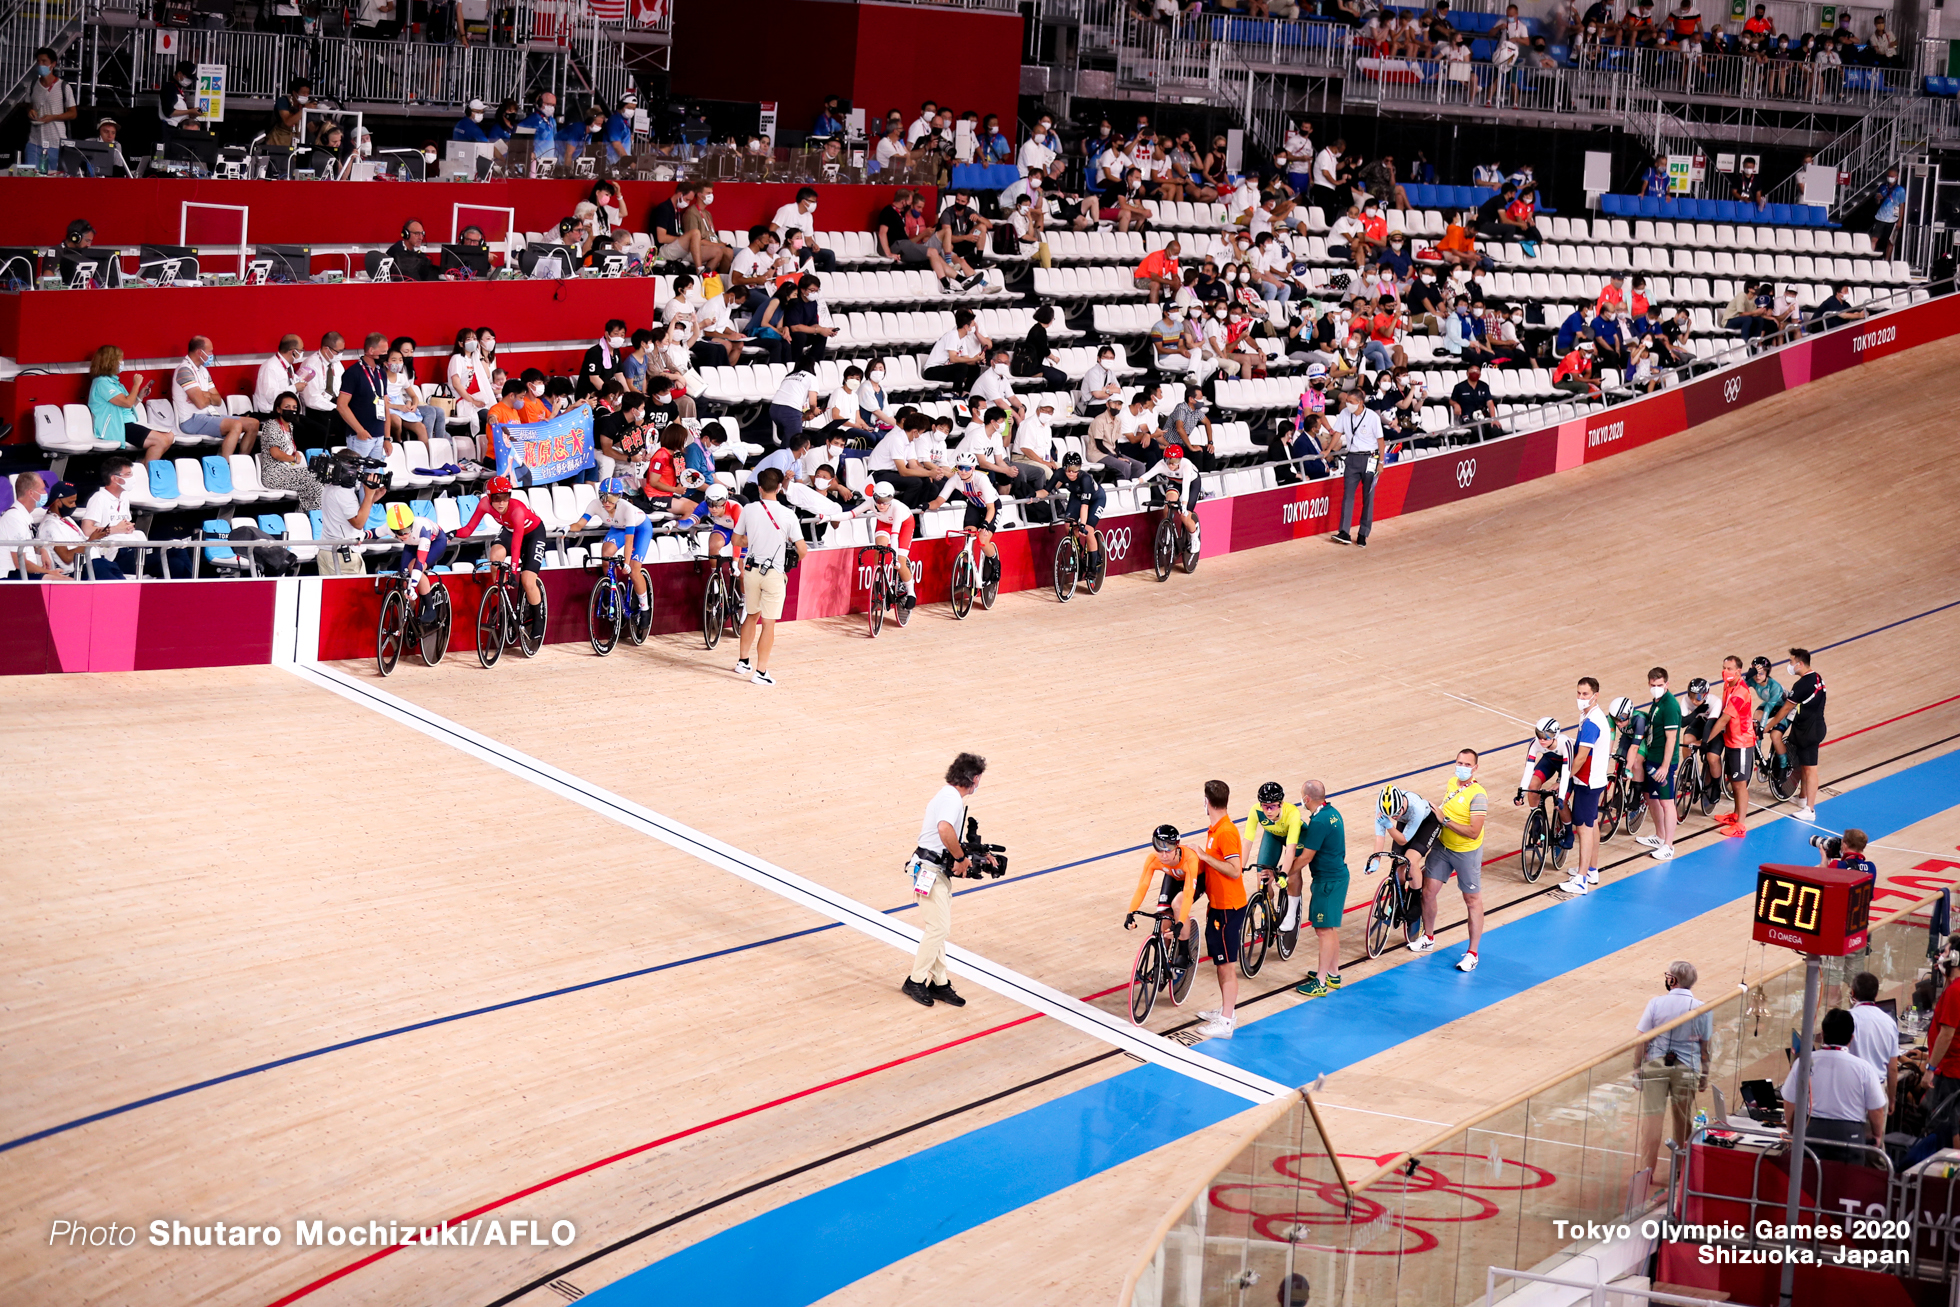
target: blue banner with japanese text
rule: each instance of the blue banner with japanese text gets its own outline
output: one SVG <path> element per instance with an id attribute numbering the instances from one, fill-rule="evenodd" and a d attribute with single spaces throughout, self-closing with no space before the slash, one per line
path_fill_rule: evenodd
<path id="1" fill-rule="evenodd" d="M 556 417 L 539 422 L 516 424 L 491 423 L 498 474 L 510 476 L 519 486 L 547 484 L 574 476 L 594 466 L 594 421 L 591 407 L 580 405 Z"/>

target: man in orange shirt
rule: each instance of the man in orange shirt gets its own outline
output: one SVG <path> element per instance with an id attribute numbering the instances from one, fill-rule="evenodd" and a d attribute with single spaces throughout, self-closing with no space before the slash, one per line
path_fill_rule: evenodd
<path id="1" fill-rule="evenodd" d="M 1136 287 L 1147 290 L 1150 303 L 1157 304 L 1164 294 L 1175 295 L 1182 283 L 1177 260 L 1180 252 L 1180 243 L 1173 239 L 1162 248 L 1147 255 L 1140 264 L 1133 278 Z"/>
<path id="2" fill-rule="evenodd" d="M 1723 774 L 1730 784 L 1734 805 L 1733 813 L 1715 817 L 1725 836 L 1740 837 L 1746 834 L 1747 792 L 1752 773 L 1757 738 L 1753 723 L 1754 701 L 1743 674 L 1743 663 L 1738 656 L 1730 655 L 1722 661 L 1721 713 L 1709 731 L 1710 741 L 1720 734 L 1723 741 Z"/>
<path id="3" fill-rule="evenodd" d="M 1204 868 L 1208 906 L 1205 946 L 1216 968 L 1222 1006 L 1199 1013 L 1206 1023 L 1198 1031 L 1200 1038 L 1231 1038 L 1234 1030 L 1239 961 L 1243 920 L 1248 900 L 1243 880 L 1241 835 L 1228 813 L 1229 786 L 1221 780 L 1208 780 L 1203 787 L 1209 825 L 1205 849 L 1195 855 Z"/>

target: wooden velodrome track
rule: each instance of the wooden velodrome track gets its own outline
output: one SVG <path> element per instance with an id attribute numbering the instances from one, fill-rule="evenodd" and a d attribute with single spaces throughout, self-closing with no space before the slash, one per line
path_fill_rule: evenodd
<path id="1" fill-rule="evenodd" d="M 968 1008 L 922 1010 L 898 994 L 902 955 L 275 668 L 12 680 L 0 735 L 18 768 L 8 806 L 0 1107 L 0 1302 L 470 1304 L 563 1302 L 771 1209 L 1133 1067 L 1097 1041 L 967 983 Z M 1650 663 L 1711 676 L 1720 657 L 1817 647 L 1832 694 L 1824 777 L 1848 791 L 1950 748 L 1960 722 L 1954 666 L 1960 595 L 1960 453 L 1951 436 L 1952 340 L 1866 366 L 1601 464 L 1386 524 L 1365 553 L 1311 540 L 1214 559 L 1165 585 L 1131 576 L 1065 606 L 1034 590 L 958 624 L 940 606 L 868 643 L 857 618 L 785 625 L 769 692 L 730 677 L 733 650 L 674 635 L 601 661 L 576 645 L 483 671 L 464 658 L 397 672 L 389 691 L 876 908 L 911 900 L 899 866 L 947 760 L 970 748 L 991 764 L 972 811 L 1012 852 L 1014 877 L 957 900 L 955 942 L 1076 996 L 1120 985 L 1136 942 L 1121 919 L 1150 827 L 1201 824 L 1200 782 L 1224 777 L 1241 812 L 1262 779 L 1324 779 L 1357 828 L 1382 777 L 1433 792 L 1455 748 L 1512 745 L 1538 714 L 1569 712 L 1573 677 L 1596 674 L 1609 695 L 1636 692 Z M 1696 957 L 1714 997 L 1744 965 L 1740 916 L 1713 912 L 1334 1075 L 1321 1099 L 1343 1152 L 1391 1152 L 1625 1038 L 1667 958 Z M 969 1303 L 1108 1302 L 1151 1226 L 1233 1130 L 1226 1122 L 937 1243 L 833 1294 L 835 1302 L 896 1303 L 950 1290 Z M 368 1250 L 294 1247 L 293 1221 L 434 1223 L 536 1189 L 492 1214 L 577 1225 L 572 1246 Z M 280 1224 L 279 1248 L 149 1248 L 148 1222 Z M 1241 986 L 1247 1024 L 1292 1006 L 1306 951 Z M 1515 747 L 1489 759 L 1492 853 L 1516 847 Z M 1485 873 L 1494 926 L 1559 904 L 1522 884 L 1513 857 Z M 134 1248 L 48 1246 L 54 1220 L 139 1226 Z M 1958 796 L 1900 843 L 1935 853 L 1960 841 Z M 1208 972 L 1183 1013 L 1160 1004 L 1152 1027 L 1169 1030 L 1215 996 Z M 728 1302 L 771 1277 L 767 1265 L 728 1267 Z M 559 1267 L 649 1228 L 654 1232 L 560 1277 Z"/>

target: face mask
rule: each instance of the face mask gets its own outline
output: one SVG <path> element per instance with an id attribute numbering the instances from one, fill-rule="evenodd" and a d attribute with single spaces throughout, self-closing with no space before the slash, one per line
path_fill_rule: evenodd
<path id="1" fill-rule="evenodd" d="M 1215 311 L 1213 316 L 1219 320 L 1225 320 L 1227 317 L 1227 313 L 1221 310 L 1219 311 Z"/>
<path id="2" fill-rule="evenodd" d="M 1466 782 L 1471 778 L 1472 768 L 1468 765 L 1458 763 L 1454 768 L 1454 773 L 1457 780 Z"/>
<path id="3" fill-rule="evenodd" d="M 870 379 L 875 382 L 881 380 L 885 374 L 884 369 L 874 369 L 870 374 Z"/>
<path id="4" fill-rule="evenodd" d="M 1657 700 L 1668 692 L 1665 685 L 1652 685 L 1650 688 L 1650 699 Z"/>
<path id="5" fill-rule="evenodd" d="M 275 415 L 278 419 L 284 422 L 290 423 L 296 420 L 297 416 L 297 410 L 281 410 Z"/>
<path id="6" fill-rule="evenodd" d="M 496 342 L 494 337 L 481 337 L 481 347 L 484 352 L 489 352 L 494 350 Z"/>
<path id="7" fill-rule="evenodd" d="M 468 116 L 473 122 L 481 122 L 484 116 L 483 112 L 471 112 Z"/>
<path id="8" fill-rule="evenodd" d="M 616 349 L 624 348 L 627 343 L 627 339 L 622 336 L 614 335 L 608 339 L 609 348 Z"/>
<path id="9" fill-rule="evenodd" d="M 994 365 L 993 372 L 998 376 L 1004 378 L 1009 377 L 1009 366 L 1004 363 Z"/>
<path id="10" fill-rule="evenodd" d="M 545 388 L 543 383 L 532 383 L 527 388 L 530 394 L 535 397 L 542 397 Z"/>
<path id="11" fill-rule="evenodd" d="M 831 479 L 819 477 L 814 480 L 814 488 L 820 492 L 827 489 L 831 483 Z"/>
<path id="12" fill-rule="evenodd" d="M 393 363 L 388 365 L 388 371 L 392 374 L 400 374 L 403 370 L 403 365 L 399 363 Z"/>
<path id="13" fill-rule="evenodd" d="M 842 388 L 847 392 L 853 391 L 858 387 L 858 382 L 854 380 L 847 380 L 842 383 Z"/>
<path id="14" fill-rule="evenodd" d="M 52 75 L 53 69 L 51 65 L 44 63 L 37 63 L 35 67 L 35 76 L 45 78 Z"/>
<path id="15" fill-rule="evenodd" d="M 1586 713 L 1591 707 L 1591 701 L 1585 698 L 1578 698 L 1575 700 L 1578 711 L 1582 714 Z"/>
<path id="16" fill-rule="evenodd" d="M 59 517 L 68 518 L 74 513 L 76 505 L 72 502 L 65 502 L 53 510 Z"/>
<path id="17" fill-rule="evenodd" d="M 479 344 L 476 340 L 465 341 L 463 348 L 464 355 L 473 356 L 477 354 L 479 350 Z"/>

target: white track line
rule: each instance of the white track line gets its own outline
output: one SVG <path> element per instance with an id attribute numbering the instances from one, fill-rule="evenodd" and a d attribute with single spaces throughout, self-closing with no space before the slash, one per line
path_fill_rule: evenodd
<path id="1" fill-rule="evenodd" d="M 717 840 L 333 668 L 298 660 L 276 664 L 294 675 L 562 797 L 910 955 L 917 951 L 920 929 Z M 1254 1103 L 1293 1093 L 1287 1086 L 1217 1060 L 1113 1016 L 958 946 L 947 946 L 949 968 L 994 991 L 1129 1054 Z"/>

